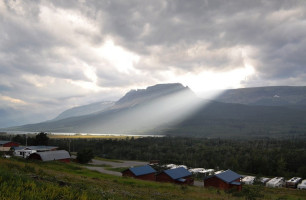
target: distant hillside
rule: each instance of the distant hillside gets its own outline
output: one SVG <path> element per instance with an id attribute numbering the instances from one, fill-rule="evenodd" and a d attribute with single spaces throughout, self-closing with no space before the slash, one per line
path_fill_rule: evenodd
<path id="1" fill-rule="evenodd" d="M 35 114 L 31 113 L 23 113 L 25 112 L 9 107 L 5 107 L 7 108 L 0 108 L 0 128 L 6 128 L 6 127 L 22 125 L 22 124 L 29 123 L 41 120 L 40 116 L 36 116 Z"/>
<path id="2" fill-rule="evenodd" d="M 227 90 L 214 100 L 226 103 L 235 103 L 251 105 L 255 105 L 278 106 L 286 106 L 290 105 L 301 106 L 306 106 L 306 86 L 276 86 L 272 87 L 265 87 L 247 88 Z"/>
<path id="3" fill-rule="evenodd" d="M 75 132 L 115 134 L 159 134 L 207 137 L 247 137 L 251 136 L 260 137 L 305 136 L 306 130 L 306 107 L 300 107 L 303 105 L 304 87 L 275 87 L 232 90 L 224 93 L 218 100 L 231 101 L 240 101 L 233 103 L 226 103 L 214 101 L 205 101 L 196 97 L 194 93 L 188 88 L 180 84 L 160 84 L 140 90 L 132 90 L 111 106 L 109 104 L 98 112 L 91 113 L 86 115 L 81 111 L 82 115 L 54 120 L 36 124 L 32 124 L 6 129 L 7 130 L 34 131 L 63 132 Z M 262 103 L 264 99 L 268 99 L 273 93 L 272 97 L 278 99 L 283 97 L 284 104 L 276 104 L 275 101 L 264 101 L 267 103 Z M 75 110 L 82 110 L 86 106 Z"/>
<path id="4" fill-rule="evenodd" d="M 185 135 L 189 134 L 194 136 L 209 137 L 278 137 L 297 136 L 306 137 L 306 110 L 293 107 L 260 106 L 255 106 L 239 104 L 233 104 L 217 102 L 211 102 L 211 103 L 200 108 L 198 111 L 175 126 L 166 130 L 167 134 L 174 135 Z"/>
<path id="5" fill-rule="evenodd" d="M 89 114 L 65 118 L 34 124 L 30 124 L 22 126 L 9 128 L 8 130 L 41 131 L 62 132 L 85 132 L 108 133 L 140 133 L 157 128 L 162 125 L 170 124 L 181 117 L 180 113 L 180 109 L 196 103 L 196 97 L 190 89 L 180 84 L 159 84 L 143 90 L 133 90 L 129 92 L 112 106 L 108 107 L 101 111 Z"/>
<path id="6" fill-rule="evenodd" d="M 76 107 L 69 109 L 63 112 L 54 119 L 52 120 L 58 120 L 67 118 L 72 117 L 86 115 L 91 114 L 96 112 L 100 112 L 105 110 L 109 108 L 115 104 L 115 102 L 111 101 L 101 101 L 103 102 L 99 102 L 87 105 Z"/>

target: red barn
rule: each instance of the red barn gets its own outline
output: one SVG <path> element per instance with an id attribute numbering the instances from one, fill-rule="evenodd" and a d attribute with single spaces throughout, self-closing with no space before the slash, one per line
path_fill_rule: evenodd
<path id="1" fill-rule="evenodd" d="M 0 147 L 18 147 L 19 145 L 19 143 L 10 141 L 0 141 Z"/>
<path id="2" fill-rule="evenodd" d="M 67 151 L 63 150 L 56 150 L 54 151 L 38 152 L 30 154 L 28 158 L 29 159 L 45 161 L 52 161 L 56 160 L 64 162 L 70 162 L 70 155 Z"/>
<path id="3" fill-rule="evenodd" d="M 147 165 L 146 166 L 142 166 L 130 168 L 122 172 L 122 176 L 127 177 L 131 177 L 139 179 L 146 180 L 155 181 L 155 174 L 156 172 L 151 166 Z"/>
<path id="4" fill-rule="evenodd" d="M 15 142 L 9 141 L 0 141 L 0 151 L 6 152 L 11 151 L 9 150 L 13 147 L 18 147 L 19 145 L 20 144 Z"/>
<path id="5" fill-rule="evenodd" d="M 167 182 L 179 184 L 184 184 L 193 185 L 194 183 L 194 179 L 192 178 L 192 174 L 186 169 L 183 167 L 173 169 L 165 170 L 157 175 L 156 177 L 156 181 L 163 182 Z"/>
<path id="6" fill-rule="evenodd" d="M 242 176 L 230 170 L 229 170 L 224 171 L 224 172 L 210 176 L 204 178 L 204 187 L 214 187 L 220 189 L 226 190 L 231 189 L 236 189 L 239 191 L 243 190 L 242 189 L 242 187 L 241 180 Z"/>

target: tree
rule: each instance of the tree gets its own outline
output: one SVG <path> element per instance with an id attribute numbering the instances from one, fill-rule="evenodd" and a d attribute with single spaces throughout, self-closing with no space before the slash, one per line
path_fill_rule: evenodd
<path id="1" fill-rule="evenodd" d="M 94 154 L 92 150 L 93 149 L 90 149 L 86 148 L 82 150 L 77 153 L 77 158 L 76 158 L 78 162 L 84 164 L 89 162 L 94 158 Z"/>
<path id="2" fill-rule="evenodd" d="M 19 135 L 14 136 L 12 139 L 12 141 L 22 144 L 25 144 L 25 138 L 18 134 Z"/>
<path id="3" fill-rule="evenodd" d="M 47 133 L 41 132 L 37 134 L 35 138 L 35 144 L 38 145 L 48 145 L 49 137 L 48 138 Z"/>

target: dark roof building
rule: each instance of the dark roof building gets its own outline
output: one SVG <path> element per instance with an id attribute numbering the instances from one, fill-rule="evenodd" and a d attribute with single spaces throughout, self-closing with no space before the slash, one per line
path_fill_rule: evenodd
<path id="1" fill-rule="evenodd" d="M 168 182 L 173 183 L 184 184 L 193 185 L 194 181 L 192 177 L 192 175 L 188 170 L 183 167 L 173 169 L 165 170 L 162 172 L 156 175 L 156 181 L 163 182 Z"/>
<path id="2" fill-rule="evenodd" d="M 38 152 L 30 154 L 31 155 L 27 158 L 30 159 L 45 161 L 50 161 L 57 160 L 65 162 L 70 162 L 70 155 L 67 151 L 63 150 L 59 150 L 55 151 L 52 151 Z"/>
<path id="3" fill-rule="evenodd" d="M 204 178 L 204 187 L 216 187 L 216 188 L 228 190 L 229 189 L 236 189 L 239 191 L 243 190 L 242 189 L 242 187 L 241 180 L 242 176 L 230 170 L 229 170 L 224 171 L 224 172 L 210 176 Z"/>
<path id="4" fill-rule="evenodd" d="M 123 171 L 122 174 L 122 176 L 129 177 L 133 177 L 138 179 L 147 180 L 155 181 L 155 176 L 156 170 L 154 170 L 151 166 L 147 165 L 145 166 L 133 167 Z"/>

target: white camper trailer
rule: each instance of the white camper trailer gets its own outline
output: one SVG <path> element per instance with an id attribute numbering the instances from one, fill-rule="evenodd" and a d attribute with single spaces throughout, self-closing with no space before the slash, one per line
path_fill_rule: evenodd
<path id="1" fill-rule="evenodd" d="M 298 183 L 297 189 L 306 189 L 306 179 L 304 179 L 299 185 Z"/>
<path id="2" fill-rule="evenodd" d="M 247 185 L 252 185 L 254 183 L 255 177 L 253 176 L 247 176 L 245 177 L 240 181 Z"/>
<path id="3" fill-rule="evenodd" d="M 285 181 L 283 177 L 276 177 L 272 179 L 267 182 L 266 185 L 267 187 L 271 187 L 275 188 L 276 187 L 283 187 L 285 183 Z"/>
<path id="4" fill-rule="evenodd" d="M 264 185 L 270 180 L 270 178 L 262 177 L 258 180 Z"/>
<path id="5" fill-rule="evenodd" d="M 291 188 L 297 188 L 297 186 L 302 180 L 302 178 L 298 177 L 294 177 L 286 181 L 286 187 Z"/>

